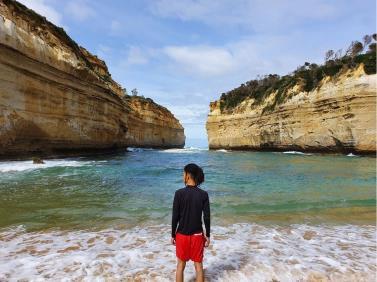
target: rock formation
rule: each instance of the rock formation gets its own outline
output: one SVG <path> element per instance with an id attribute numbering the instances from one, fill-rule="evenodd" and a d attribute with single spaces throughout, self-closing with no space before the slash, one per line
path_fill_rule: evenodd
<path id="1" fill-rule="evenodd" d="M 149 147 L 183 147 L 185 140 L 183 128 L 177 119 L 165 108 L 146 98 L 125 96 L 119 84 L 112 80 L 105 63 L 85 49 L 77 45 L 61 28 L 57 27 L 38 14 L 13 0 L 0 0 L 0 156 L 14 156 L 37 152 L 52 153 L 57 152 L 113 149 L 130 146 Z"/>
<path id="2" fill-rule="evenodd" d="M 221 110 L 220 100 L 211 103 L 206 126 L 210 150 L 222 148 L 230 149 L 271 150 L 298 150 L 303 151 L 376 153 L 376 74 L 366 74 L 361 63 L 357 68 L 343 72 L 334 77 L 325 77 L 318 87 L 310 91 L 297 90 L 297 85 L 288 90 L 291 94 L 287 100 L 277 106 L 271 111 L 264 111 L 276 94 L 275 92 L 265 98 L 261 103 L 257 103 L 251 98 L 246 98 L 238 105 L 229 111 Z"/>

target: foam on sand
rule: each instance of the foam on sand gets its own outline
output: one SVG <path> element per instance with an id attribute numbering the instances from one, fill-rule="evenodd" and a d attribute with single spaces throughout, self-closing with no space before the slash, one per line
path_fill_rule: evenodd
<path id="1" fill-rule="evenodd" d="M 204 257 L 205 276 L 211 281 L 307 281 L 375 281 L 376 274 L 376 232 L 374 226 L 345 225 L 341 226 L 310 226 L 306 225 L 276 226 L 265 226 L 247 223 L 213 227 L 211 246 L 205 250 Z M 175 254 L 175 247 L 170 244 L 170 225 L 156 225 L 143 228 L 123 229 L 110 229 L 99 231 L 71 231 L 25 232 L 21 227 L 0 231 L 0 280 L 35 280 L 39 279 L 55 281 L 65 279 L 85 281 L 124 280 L 173 281 L 176 261 Z M 185 275 L 188 281 L 194 277 L 192 261 L 186 267 Z"/>

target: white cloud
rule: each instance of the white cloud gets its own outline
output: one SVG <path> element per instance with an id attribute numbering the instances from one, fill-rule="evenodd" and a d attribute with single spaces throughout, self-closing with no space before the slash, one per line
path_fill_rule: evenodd
<path id="1" fill-rule="evenodd" d="M 65 10 L 67 16 L 79 21 L 83 21 L 88 19 L 92 17 L 96 14 L 94 10 L 87 2 L 88 1 L 80 0 L 74 0 L 76 1 L 71 1 L 66 5 Z"/>
<path id="2" fill-rule="evenodd" d="M 29 8 L 33 10 L 43 16 L 56 25 L 61 26 L 62 15 L 47 2 L 49 1 L 43 0 L 17 0 L 22 3 Z"/>
<path id="3" fill-rule="evenodd" d="M 221 75 L 226 73 L 230 71 L 234 66 L 234 58 L 230 51 L 226 49 L 217 47 L 207 46 L 169 46 L 164 48 L 164 51 L 168 57 L 178 64 L 178 67 L 182 67 L 184 71 L 194 74 L 202 75 L 207 76 L 212 76 Z"/>
<path id="4" fill-rule="evenodd" d="M 203 99 L 198 99 L 194 102 L 188 99 L 186 105 L 166 104 L 167 107 L 181 123 L 183 125 L 186 137 L 186 145 L 195 146 L 201 145 L 205 145 L 207 137 L 205 126 L 206 119 L 209 111 L 208 103 L 196 104 L 198 100 L 202 100 Z M 203 140 L 202 144 L 195 144 L 192 139 L 198 139 Z"/>
<path id="5" fill-rule="evenodd" d="M 199 124 L 203 124 L 205 119 L 203 118 L 207 116 L 209 109 L 207 103 L 196 104 L 194 103 L 188 103 L 185 105 L 175 105 L 177 104 L 166 105 L 166 106 L 174 115 L 176 117 L 185 124 L 192 124 L 190 125 Z"/>
<path id="6" fill-rule="evenodd" d="M 222 26 L 241 26 L 252 29 L 256 31 L 263 31 L 273 29 L 283 29 L 301 22 L 309 20 L 320 20 L 333 17 L 337 14 L 337 10 L 342 9 L 341 5 L 331 2 L 323 0 L 308 0 L 304 1 L 300 0 L 280 1 L 282 0 L 240 0 L 236 1 L 222 0 L 182 0 L 178 1 L 162 0 L 158 0 L 153 2 L 150 8 L 153 14 L 164 17 L 175 18 L 184 21 L 195 21 L 202 22 L 209 25 Z"/>
<path id="7" fill-rule="evenodd" d="M 241 40 L 218 46 L 199 45 L 195 46 L 168 46 L 163 49 L 165 53 L 173 62 L 174 71 L 179 71 L 191 74 L 197 77 L 207 78 L 212 77 L 216 78 L 221 77 L 235 78 L 241 74 L 247 75 L 249 79 L 258 74 L 263 74 L 267 72 L 279 72 L 286 69 L 287 65 L 283 63 L 289 57 L 271 58 L 271 54 L 276 53 L 277 50 L 283 50 L 289 46 L 287 37 L 281 36 L 253 36 L 255 37 L 241 39 Z M 288 67 L 292 66 L 289 63 Z"/>
<path id="8" fill-rule="evenodd" d="M 158 59 L 162 56 L 160 56 L 161 51 L 159 49 L 151 48 L 146 48 L 138 46 L 135 46 L 131 45 L 124 49 L 121 49 L 120 52 L 122 59 L 118 60 L 117 65 L 122 69 L 130 69 L 129 66 L 139 65 L 141 66 L 150 63 L 152 58 Z"/>
<path id="9" fill-rule="evenodd" d="M 162 49 L 170 60 L 171 74 L 177 76 L 190 74 L 194 80 L 200 78 L 207 87 L 211 83 L 218 87 L 230 85 L 236 86 L 245 81 L 256 78 L 257 75 L 262 75 L 272 73 L 276 73 L 282 75 L 287 74 L 306 61 L 321 63 L 325 50 L 318 41 L 318 38 L 307 38 L 306 32 L 288 32 L 283 35 L 259 34 L 246 37 L 220 45 L 193 45 L 167 46 Z"/>
<path id="10" fill-rule="evenodd" d="M 229 20 L 236 21 L 242 20 L 242 18 L 236 16 L 239 11 L 236 7 L 233 1 L 227 1 L 219 0 L 215 1 L 207 0 L 197 0 L 199 1 L 188 0 L 174 1 L 164 0 L 153 1 L 153 4 L 151 8 L 153 13 L 164 17 L 168 17 L 177 18 L 184 21 L 194 20 L 198 21 L 202 21 L 208 23 L 220 22 L 225 22 Z"/>

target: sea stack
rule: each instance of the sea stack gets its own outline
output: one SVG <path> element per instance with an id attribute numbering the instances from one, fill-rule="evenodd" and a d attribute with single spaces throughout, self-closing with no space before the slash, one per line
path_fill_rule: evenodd
<path id="1" fill-rule="evenodd" d="M 168 109 L 157 104 L 150 99 L 125 95 L 121 86 L 112 79 L 105 62 L 74 42 L 62 28 L 56 26 L 32 10 L 14 0 L 1 0 L 0 5 L 0 156 L 15 157 L 39 152 L 46 153 L 97 151 L 133 146 L 146 147 L 179 148 L 185 146 L 184 128 Z"/>
<path id="2" fill-rule="evenodd" d="M 372 43 L 368 52 L 357 54 L 347 54 L 342 57 L 328 60 L 325 64 L 320 66 L 307 63 L 288 76 L 269 75 L 259 80 L 250 81 L 233 90 L 223 94 L 220 100 L 211 102 L 206 126 L 210 149 L 275 150 L 296 150 L 314 152 L 327 152 L 375 154 L 376 150 L 376 58 L 375 47 Z"/>

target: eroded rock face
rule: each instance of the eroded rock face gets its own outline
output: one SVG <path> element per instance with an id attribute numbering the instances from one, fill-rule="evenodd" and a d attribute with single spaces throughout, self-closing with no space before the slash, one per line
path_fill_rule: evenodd
<path id="1" fill-rule="evenodd" d="M 30 152 L 43 152 L 65 150 L 91 150 L 116 148 L 130 146 L 155 147 L 183 147 L 185 140 L 183 127 L 170 111 L 148 99 L 124 96 L 121 86 L 113 81 L 104 62 L 75 43 L 62 29 L 55 26 L 42 17 L 17 2 L 9 0 L 0 0 L 0 156 L 11 156 L 20 155 Z"/>
<path id="2" fill-rule="evenodd" d="M 347 72 L 334 79 L 327 78 L 318 89 L 310 92 L 300 92 L 270 112 L 261 113 L 263 108 L 271 97 L 267 97 L 266 101 L 260 105 L 253 105 L 253 100 L 245 100 L 230 113 L 222 113 L 218 101 L 212 102 L 206 126 L 208 135 L 209 147 L 213 149 L 223 148 L 230 149 L 279 150 L 299 150 L 306 151 L 376 153 L 376 74 L 366 75 L 361 66 L 352 72 Z"/>

